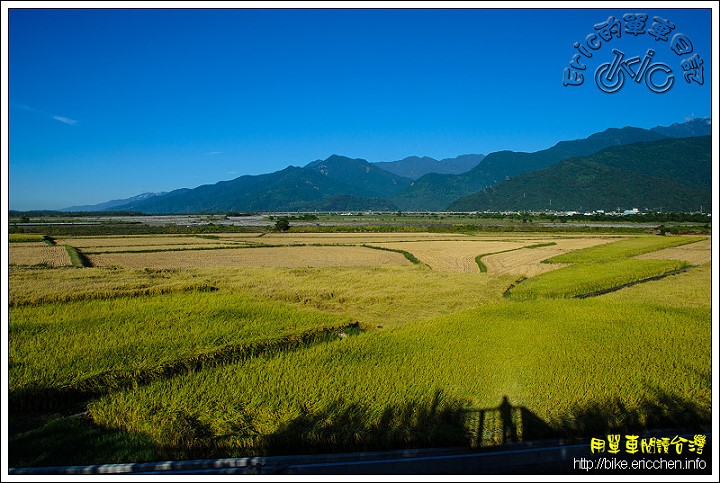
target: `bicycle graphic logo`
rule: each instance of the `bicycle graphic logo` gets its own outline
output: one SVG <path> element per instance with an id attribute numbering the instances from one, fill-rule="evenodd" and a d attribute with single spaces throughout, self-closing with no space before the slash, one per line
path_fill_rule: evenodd
<path id="1" fill-rule="evenodd" d="M 584 42 L 574 42 L 573 47 L 578 51 L 572 57 L 568 67 L 563 70 L 563 86 L 578 86 L 584 84 L 584 72 L 588 67 L 582 62 L 592 58 L 594 53 L 601 49 L 603 45 L 621 37 L 623 33 L 636 36 L 647 34 L 657 42 L 668 43 L 671 51 L 678 56 L 693 55 L 680 60 L 684 80 L 689 84 L 693 82 L 699 85 L 704 85 L 704 60 L 694 49 L 692 41 L 684 33 L 675 33 L 673 37 L 669 37 L 676 27 L 672 22 L 657 16 L 653 17 L 653 24 L 647 29 L 648 15 L 643 13 L 629 13 L 622 16 L 622 22 L 611 15 L 605 22 L 594 25 L 594 32 L 587 35 Z M 627 76 L 638 84 L 644 82 L 650 91 L 661 94 L 670 90 L 676 81 L 671 66 L 663 62 L 654 62 L 655 49 L 647 49 L 644 57 L 636 56 L 626 58 L 626 53 L 614 47 L 611 52 L 615 55 L 611 61 L 600 64 L 594 74 L 595 83 L 601 91 L 610 94 L 620 91 L 625 84 Z"/>
<path id="2" fill-rule="evenodd" d="M 663 93 L 669 90 L 672 86 L 674 82 L 674 75 L 666 75 L 663 82 L 658 84 L 655 79 L 654 75 L 657 71 L 661 71 L 666 74 L 670 74 L 672 70 L 667 64 L 661 63 L 650 63 L 655 53 L 653 49 L 648 49 L 647 53 L 643 59 L 641 64 L 636 71 L 633 71 L 631 66 L 640 62 L 640 57 L 637 56 L 624 60 L 625 53 L 613 48 L 612 52 L 616 55 L 611 63 L 605 63 L 599 66 L 595 74 L 595 80 L 597 85 L 603 92 L 612 93 L 619 91 L 623 87 L 625 80 L 625 73 L 638 84 L 644 79 L 645 83 L 650 90 L 656 93 Z"/>

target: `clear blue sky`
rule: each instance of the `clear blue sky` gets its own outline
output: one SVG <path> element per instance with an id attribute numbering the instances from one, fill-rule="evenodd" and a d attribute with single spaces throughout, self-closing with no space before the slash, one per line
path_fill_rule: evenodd
<path id="1" fill-rule="evenodd" d="M 21 9 L 9 4 L 7 38 L 8 52 L 7 137 L 9 209 L 55 209 L 228 180 L 246 174 L 263 174 L 338 154 L 374 162 L 398 160 L 413 155 L 442 159 L 469 153 L 487 154 L 498 150 L 535 151 L 613 127 L 634 126 L 644 128 L 668 125 L 695 117 L 711 117 L 712 47 L 718 48 L 712 33 L 711 2 L 698 3 L 695 9 L 618 8 L 600 9 L 189 9 Z M 592 76 L 597 68 L 613 59 L 613 47 L 630 56 L 644 56 L 649 47 L 656 51 L 653 61 L 668 64 L 676 81 L 670 90 L 659 95 L 628 78 L 619 93 L 601 93 Z M 648 17 L 643 34 L 622 33 L 583 59 L 585 79 L 581 86 L 562 86 L 563 72 L 577 51 L 573 46 L 611 16 L 621 21 L 625 13 L 645 13 Z M 680 62 L 695 53 L 704 61 L 703 84 L 685 81 Z M 648 34 L 657 15 L 675 26 L 664 43 Z M 693 53 L 679 56 L 671 48 L 671 37 L 679 32 L 692 42 Z"/>

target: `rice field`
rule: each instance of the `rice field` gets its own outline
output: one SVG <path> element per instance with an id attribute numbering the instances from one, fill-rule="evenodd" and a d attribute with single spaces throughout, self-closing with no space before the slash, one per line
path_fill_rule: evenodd
<path id="1" fill-rule="evenodd" d="M 192 246 L 226 246 L 253 240 L 258 238 L 257 233 L 250 236 L 235 235 L 221 239 L 217 236 L 185 235 L 147 235 L 113 236 L 65 237 L 57 237 L 58 243 L 69 244 L 84 251 L 117 251 L 125 249 L 184 248 Z"/>
<path id="2" fill-rule="evenodd" d="M 484 234 L 378 233 L 329 234 L 271 233 L 192 236 L 77 237 L 57 239 L 57 247 L 27 240 L 11 242 L 9 280 L 9 380 L 10 426 L 9 455 L 12 466 L 79 464 L 436 446 L 487 446 L 501 443 L 491 422 L 478 423 L 479 410 L 488 415 L 507 402 L 513 409 L 520 439 L 573 436 L 656 427 L 701 426 L 710 422 L 711 326 L 710 237 L 532 233 Z M 24 248 L 63 248 L 71 244 L 93 262 L 91 268 L 43 264 L 40 250 L 17 259 Z M 114 441 L 112 451 L 100 441 L 70 452 L 45 444 L 57 434 L 102 434 Z M 571 297 L 640 281 L 645 282 L 583 300 Z M 47 416 L 79 402 L 83 417 Z M 18 422 L 39 410 L 45 414 L 31 431 Z"/>
<path id="3" fill-rule="evenodd" d="M 27 266 L 31 265 L 51 267 L 56 267 L 71 266 L 71 260 L 65 247 L 61 245 L 50 245 L 44 244 L 41 239 L 39 242 L 17 242 L 9 245 L 9 263 L 12 265 L 22 265 Z"/>
<path id="4" fill-rule="evenodd" d="M 544 261 L 558 255 L 572 251 L 612 242 L 613 238 L 601 238 L 578 238 L 556 239 L 548 246 L 532 247 L 532 244 L 523 244 L 522 249 L 489 255 L 482 258 L 489 273 L 521 275 L 526 277 L 530 277 L 566 266 L 568 264 L 552 263 L 544 263 Z M 537 245 L 541 245 L 548 242 L 541 242 Z"/>
<path id="5" fill-rule="evenodd" d="M 154 253 L 113 253 L 91 254 L 87 256 L 95 266 L 119 266 L 123 268 L 136 269 L 148 268 L 153 269 L 171 268 L 182 269 L 225 266 L 242 267 L 256 266 L 287 267 L 376 266 L 389 264 L 404 265 L 411 264 L 400 254 L 373 250 L 369 248 L 352 246 L 345 247 L 331 246 L 314 247 L 310 246 L 286 246 L 284 247 L 270 247 L 223 249 L 196 251 L 165 251 Z"/>
<path id="6" fill-rule="evenodd" d="M 701 265 L 710 263 L 711 259 L 711 241 L 710 238 L 682 246 L 662 249 L 637 256 L 636 258 L 643 260 L 656 259 L 667 259 L 682 260 L 694 265 Z"/>

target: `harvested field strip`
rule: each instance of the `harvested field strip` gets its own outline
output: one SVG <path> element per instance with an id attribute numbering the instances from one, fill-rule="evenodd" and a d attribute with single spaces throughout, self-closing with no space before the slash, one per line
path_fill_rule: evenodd
<path id="1" fill-rule="evenodd" d="M 263 236 L 263 240 L 270 243 L 279 244 L 308 243 L 315 243 L 328 244 L 339 243 L 360 245 L 363 244 L 386 243 L 413 242 L 418 241 L 452 241 L 475 240 L 472 236 L 461 234 L 406 233 L 304 233 L 300 234 L 290 233 L 269 233 Z"/>
<path id="2" fill-rule="evenodd" d="M 553 264 L 547 263 L 547 260 L 557 255 L 613 242 L 613 238 L 595 237 L 589 238 L 556 239 L 555 244 L 538 243 L 510 252 L 487 255 L 482 260 L 491 274 L 504 274 L 521 275 L 525 277 L 531 277 L 561 268 L 568 265 L 557 263 Z"/>
<path id="3" fill-rule="evenodd" d="M 31 242 L 19 242 L 10 244 L 8 250 L 10 265 L 27 266 L 34 266 L 57 267 L 71 266 L 72 262 L 65 247 L 58 245 L 48 245 L 43 243 Z"/>
<path id="4" fill-rule="evenodd" d="M 461 241 L 437 241 L 433 242 L 420 240 L 413 242 L 383 243 L 383 246 L 410 251 L 417 258 L 435 270 L 457 272 L 482 273 L 484 267 L 489 273 L 503 273 L 533 275 L 557 268 L 550 266 L 543 267 L 539 265 L 542 260 L 568 251 L 611 242 L 614 238 L 602 237 L 539 237 L 535 235 L 522 238 L 518 237 L 508 240 L 498 240 L 494 237 L 468 237 Z M 478 253 L 482 260 L 478 265 Z"/>
<path id="5" fill-rule="evenodd" d="M 400 253 L 384 252 L 364 247 L 350 246 L 324 246 L 320 247 L 310 246 L 284 246 L 280 247 L 261 247 L 195 251 L 192 257 L 178 250 L 147 253 L 119 253 L 91 255 L 90 257 L 95 266 L 105 266 L 116 265 L 121 267 L 134 269 L 147 268 L 159 269 L 168 268 L 194 268 L 224 266 L 255 266 L 288 267 L 372 266 L 391 264 L 406 265 L 411 263 Z"/>
<path id="6" fill-rule="evenodd" d="M 474 259 L 478 265 L 480 272 L 485 273 L 487 272 L 487 268 L 485 264 L 481 260 L 483 257 L 493 255 L 510 252 L 522 249 L 534 249 L 552 246 L 556 246 L 558 244 L 555 242 L 549 242 L 545 243 L 538 243 L 519 248 L 511 249 L 479 255 Z"/>
<path id="7" fill-rule="evenodd" d="M 479 268 L 475 260 L 478 253 L 492 252 L 523 247 L 520 242 L 503 242 L 483 241 L 475 239 L 469 239 L 465 241 L 425 241 L 390 243 L 382 243 L 386 247 L 410 252 L 418 259 L 434 270 L 467 273 L 479 273 Z"/>
<path id="8" fill-rule="evenodd" d="M 677 247 L 667 248 L 636 256 L 636 258 L 644 260 L 651 259 L 673 259 L 686 261 L 694 265 L 700 265 L 711 262 L 711 239 L 708 238 L 702 241 Z"/>
<path id="9" fill-rule="evenodd" d="M 151 248 L 139 247 L 131 249 L 115 247 L 109 250 L 91 251 L 84 252 L 89 255 L 131 253 L 146 253 L 169 252 L 194 251 L 232 249 L 245 248 L 278 247 L 282 245 L 256 244 L 250 244 L 243 246 L 238 246 L 238 244 L 226 245 L 215 244 L 210 246 L 206 245 L 199 245 L 195 246 L 186 244 L 185 245 L 171 246 L 163 245 L 165 246 Z"/>
<path id="10" fill-rule="evenodd" d="M 497 252 L 486 253 L 481 255 L 476 256 L 475 260 L 479 268 L 480 272 L 485 273 L 487 272 L 487 268 L 481 259 L 486 256 L 510 252 L 522 249 L 523 248 L 530 248 L 528 247 L 522 247 L 518 248 L 514 248 Z"/>
<path id="11" fill-rule="evenodd" d="M 161 380 L 206 369 L 240 363 L 254 358 L 284 353 L 308 347 L 317 343 L 328 342 L 356 334 L 361 330 L 356 322 L 339 326 L 317 329 L 276 339 L 269 339 L 247 344 L 230 344 L 214 351 L 195 355 L 166 363 L 150 369 L 127 371 L 106 371 L 70 384 L 55 387 L 29 386 L 10 391 L 8 400 L 10 411 L 38 411 L 50 410 L 62 406 L 88 400 L 117 391 L 135 388 Z"/>
<path id="12" fill-rule="evenodd" d="M 106 237 L 64 237 L 58 239 L 60 243 L 69 244 L 83 250 L 101 251 L 112 250 L 128 250 L 136 248 L 167 248 L 176 247 L 180 248 L 190 246 L 230 246 L 234 245 L 241 246 L 248 244 L 258 243 L 260 240 L 248 239 L 233 239 L 229 238 L 223 239 L 205 238 L 189 236 L 150 236 Z"/>

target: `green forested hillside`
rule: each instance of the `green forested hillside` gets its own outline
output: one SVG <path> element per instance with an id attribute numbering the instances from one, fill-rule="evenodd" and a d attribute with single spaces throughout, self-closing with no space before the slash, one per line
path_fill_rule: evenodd
<path id="1" fill-rule="evenodd" d="M 448 209 L 455 211 L 512 210 L 574 210 L 583 211 L 629 209 L 634 208 L 667 211 L 698 211 L 702 205 L 709 209 L 711 202 L 711 136 L 690 138 L 670 139 L 608 148 L 590 156 L 565 160 L 547 168 L 523 174 L 501 182 L 495 186 L 478 192 L 452 203 Z"/>

